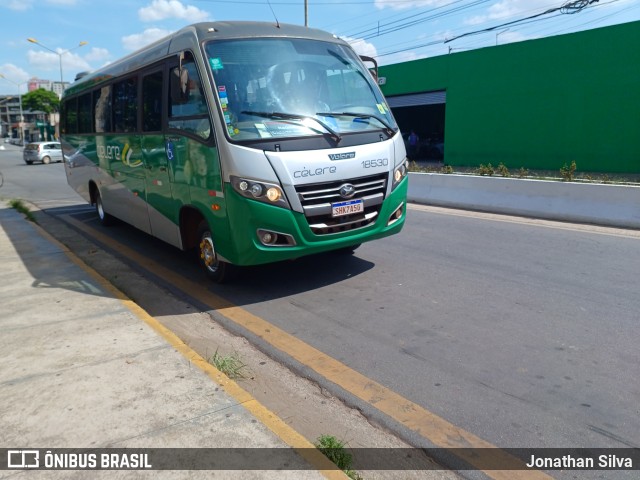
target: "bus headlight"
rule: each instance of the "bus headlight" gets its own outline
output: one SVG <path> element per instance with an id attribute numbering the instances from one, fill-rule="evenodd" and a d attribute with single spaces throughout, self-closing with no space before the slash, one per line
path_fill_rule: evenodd
<path id="1" fill-rule="evenodd" d="M 396 188 L 397 186 L 408 174 L 409 163 L 406 158 L 399 166 L 395 168 L 393 175 L 392 190 Z"/>
<path id="2" fill-rule="evenodd" d="M 267 190 L 266 195 L 268 199 L 272 202 L 277 202 L 282 197 L 282 193 L 280 189 L 275 187 L 272 187 Z"/>
<path id="3" fill-rule="evenodd" d="M 267 182 L 231 176 L 231 184 L 236 191 L 244 197 L 285 208 L 290 208 L 281 187 L 278 185 Z"/>

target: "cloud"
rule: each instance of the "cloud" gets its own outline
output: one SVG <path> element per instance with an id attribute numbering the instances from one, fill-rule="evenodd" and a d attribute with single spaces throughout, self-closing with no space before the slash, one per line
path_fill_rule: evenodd
<path id="1" fill-rule="evenodd" d="M 111 55 L 107 49 L 94 47 L 83 57 L 89 62 L 104 62 L 109 59 Z"/>
<path id="2" fill-rule="evenodd" d="M 2 90 L 6 91 L 8 86 L 17 92 L 17 86 L 11 84 L 11 82 L 18 84 L 25 82 L 31 77 L 28 73 L 19 67 L 13 64 L 9 63 L 4 64 L 0 65 L 0 70 L 5 78 L 3 79 L 0 78 L 0 85 L 2 85 Z M 26 93 L 26 89 L 23 85 L 21 88 L 21 90 Z"/>
<path id="3" fill-rule="evenodd" d="M 171 31 L 157 28 L 150 28 L 139 34 L 133 34 L 122 38 L 122 44 L 125 49 L 130 51 L 137 50 L 158 40 L 172 33 Z"/>
<path id="4" fill-rule="evenodd" d="M 431 7 L 433 8 L 445 5 L 451 3 L 451 0 L 419 0 L 400 2 L 396 0 L 375 0 L 374 4 L 378 10 L 389 8 L 395 10 L 404 10 L 421 8 L 426 7 Z"/>
<path id="5" fill-rule="evenodd" d="M 150 22 L 162 20 L 169 18 L 185 19 L 192 23 L 209 20 L 209 13 L 191 5 L 186 6 L 177 0 L 153 0 L 151 4 L 138 10 L 138 14 L 141 21 L 146 22 Z"/>
<path id="6" fill-rule="evenodd" d="M 65 53 L 60 56 L 51 52 L 29 50 L 27 54 L 28 63 L 36 69 L 58 72 L 60 71 L 60 60 L 62 60 L 62 66 L 64 78 L 66 80 L 81 71 L 91 70 L 90 64 L 78 54 L 74 53 Z M 56 81 L 58 79 L 56 74 Z"/>
<path id="7" fill-rule="evenodd" d="M 493 20 L 500 20 L 509 19 L 518 16 L 524 17 L 543 12 L 551 7 L 549 0 L 502 0 L 493 4 L 487 9 L 485 13 L 465 19 L 464 23 L 468 25 L 478 25 Z"/>
<path id="8" fill-rule="evenodd" d="M 539 37 L 533 36 L 528 36 L 516 31 L 511 31 L 503 30 L 499 32 L 499 38 L 500 39 L 496 38 L 496 43 L 502 44 L 519 42 L 521 41 L 530 40 Z"/>
<path id="9" fill-rule="evenodd" d="M 357 54 L 376 58 L 377 54 L 376 47 L 372 44 L 362 39 L 355 39 L 347 37 L 340 37 L 345 41 L 350 44 Z"/>
<path id="10" fill-rule="evenodd" d="M 11 10 L 18 11 L 24 11 L 28 10 L 32 8 L 35 0 L 10 0 L 5 4 L 3 1 L 1 5 Z"/>
<path id="11" fill-rule="evenodd" d="M 70 6 L 75 6 L 78 2 L 78 0 L 46 0 L 46 3 L 53 5 Z"/>
<path id="12" fill-rule="evenodd" d="M 31 9 L 35 5 L 35 0 L 10 0 L 6 1 L 0 2 L 0 6 L 5 7 L 11 10 L 18 11 L 25 11 Z M 56 6 L 73 6 L 77 4 L 79 0 L 46 0 L 45 3 Z"/>
<path id="13" fill-rule="evenodd" d="M 428 57 L 426 54 L 418 54 L 411 50 L 407 51 L 401 52 L 382 57 L 380 58 L 379 63 L 380 66 L 406 62 L 420 59 Z"/>

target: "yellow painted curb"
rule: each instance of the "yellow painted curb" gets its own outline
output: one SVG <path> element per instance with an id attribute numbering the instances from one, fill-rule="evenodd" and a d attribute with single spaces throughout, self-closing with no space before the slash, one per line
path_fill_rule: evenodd
<path id="1" fill-rule="evenodd" d="M 34 226 L 43 237 L 60 248 L 68 257 L 75 264 L 92 276 L 102 288 L 114 296 L 129 310 L 137 317 L 143 321 L 162 337 L 177 351 L 192 364 L 196 366 L 246 409 L 285 443 L 294 449 L 303 458 L 327 478 L 333 480 L 342 480 L 349 478 L 310 442 L 263 405 L 239 385 L 217 369 L 183 342 L 177 335 L 167 328 L 124 294 L 72 252 L 64 245 L 34 222 Z"/>

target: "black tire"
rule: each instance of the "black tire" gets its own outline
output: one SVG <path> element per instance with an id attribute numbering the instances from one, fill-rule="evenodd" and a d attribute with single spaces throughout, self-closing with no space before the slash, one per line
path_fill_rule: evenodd
<path id="1" fill-rule="evenodd" d="M 28 165 L 32 165 L 33 163 L 33 161 L 26 161 L 24 162 Z"/>
<path id="2" fill-rule="evenodd" d="M 114 222 L 114 217 L 107 213 L 104 209 L 100 193 L 97 189 L 96 191 L 95 198 L 95 207 L 96 213 L 100 222 L 104 226 L 111 226 Z"/>
<path id="3" fill-rule="evenodd" d="M 228 283 L 237 277 L 238 267 L 223 261 L 218 258 L 210 229 L 206 221 L 202 221 L 199 226 L 197 231 L 198 245 L 196 249 L 199 263 L 207 277 L 214 282 L 220 284 Z"/>
<path id="4" fill-rule="evenodd" d="M 44 158 L 43 156 L 42 163 L 45 164 L 49 164 L 51 162 L 51 158 L 49 156 L 45 156 Z"/>

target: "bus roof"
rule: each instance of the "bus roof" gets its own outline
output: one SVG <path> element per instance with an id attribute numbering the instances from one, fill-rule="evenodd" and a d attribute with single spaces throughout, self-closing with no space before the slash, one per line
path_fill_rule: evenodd
<path id="1" fill-rule="evenodd" d="M 347 44 L 336 36 L 321 30 L 297 25 L 268 22 L 230 21 L 226 22 L 205 22 L 193 24 L 185 27 L 100 69 L 86 74 L 79 78 L 64 92 L 64 96 L 68 96 L 78 93 L 112 78 L 120 76 L 144 66 L 152 64 L 172 54 L 176 54 L 188 48 L 196 49 L 201 42 L 210 40 L 250 38 L 273 38 L 282 37 L 311 39 Z"/>

